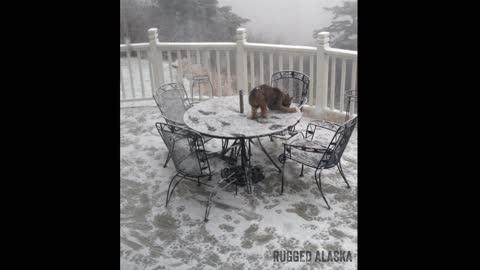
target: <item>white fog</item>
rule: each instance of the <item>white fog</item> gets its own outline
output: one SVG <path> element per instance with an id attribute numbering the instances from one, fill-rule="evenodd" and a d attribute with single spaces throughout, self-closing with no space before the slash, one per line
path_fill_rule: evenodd
<path id="1" fill-rule="evenodd" d="M 313 45 L 314 41 L 312 35 L 313 30 L 328 26 L 333 16 L 330 12 L 324 10 L 323 7 L 330 7 L 342 4 L 343 0 L 239 0 L 218 0 L 220 6 L 228 5 L 232 7 L 232 11 L 243 17 L 251 20 L 245 25 L 249 35 L 259 37 L 267 42 L 279 43 L 297 45 Z"/>

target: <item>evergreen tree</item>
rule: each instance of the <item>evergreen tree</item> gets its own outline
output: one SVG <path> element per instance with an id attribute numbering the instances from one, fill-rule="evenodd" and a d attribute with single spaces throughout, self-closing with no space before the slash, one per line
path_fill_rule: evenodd
<path id="1" fill-rule="evenodd" d="M 342 6 L 337 6 L 329 8 L 324 8 L 324 9 L 333 13 L 334 17 L 331 24 L 327 27 L 318 30 L 314 30 L 314 38 L 317 34 L 317 33 L 325 31 L 330 32 L 330 43 L 332 47 L 340 48 L 342 49 L 357 50 L 357 1 L 345 1 Z"/>
<path id="2" fill-rule="evenodd" d="M 248 21 L 232 12 L 230 6 L 218 7 L 218 0 L 154 0 L 150 3 L 145 4 L 141 4 L 135 0 L 121 0 L 121 25 L 120 30 L 121 40 L 128 36 L 132 42 L 145 42 L 147 36 L 146 32 L 147 28 L 155 27 L 159 29 L 158 33 L 160 41 L 181 41 L 185 42 L 198 41 L 234 41 L 236 29 Z"/>

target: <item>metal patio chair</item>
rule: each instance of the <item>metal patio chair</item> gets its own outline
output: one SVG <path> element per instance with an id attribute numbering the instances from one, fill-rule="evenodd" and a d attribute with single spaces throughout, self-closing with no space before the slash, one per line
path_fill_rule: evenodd
<path id="1" fill-rule="evenodd" d="M 175 90 L 182 99 L 186 108 L 190 108 L 192 105 L 192 103 L 190 101 L 186 91 L 184 85 L 180 83 L 167 83 L 169 84 L 164 84 L 159 87 L 158 89 L 163 92 L 171 90 Z"/>
<path id="2" fill-rule="evenodd" d="M 165 123 L 157 122 L 155 125 L 159 133 L 168 149 L 174 164 L 177 173 L 171 179 L 168 187 L 165 207 L 167 207 L 175 189 L 181 181 L 186 180 L 196 182 L 198 186 L 203 185 L 213 188 L 216 191 L 219 187 L 223 189 L 236 182 L 234 181 L 226 181 L 232 179 L 225 179 L 219 182 L 214 186 L 208 183 L 212 178 L 214 172 L 212 171 L 207 151 L 205 150 L 203 137 L 199 133 L 181 126 Z M 208 217 L 211 207 L 211 199 L 216 192 L 210 192 L 205 209 L 204 222 L 208 221 Z M 201 180 L 207 178 L 207 181 Z"/>
<path id="3" fill-rule="evenodd" d="M 181 126 L 185 128 L 189 128 L 185 124 L 183 118 L 186 111 L 192 105 L 189 101 L 184 88 L 183 85 L 176 83 L 171 83 L 169 84 L 165 84 L 156 89 L 153 93 L 153 96 L 158 108 L 161 112 L 161 116 L 165 119 L 166 123 Z M 221 153 L 224 154 L 228 147 L 228 141 L 222 139 L 222 148 Z M 204 142 L 208 142 L 214 138 L 203 135 Z M 166 167 L 171 157 L 170 152 L 169 153 L 163 167 Z"/>
<path id="4" fill-rule="evenodd" d="M 185 101 L 181 93 L 181 88 L 172 86 L 174 84 L 178 86 L 178 84 L 175 83 L 163 85 L 158 88 L 153 92 L 153 96 L 158 108 L 166 122 L 170 124 L 181 125 L 185 125 L 183 120 L 183 116 L 186 111 L 189 107 Z"/>
<path id="5" fill-rule="evenodd" d="M 302 112 L 303 106 L 307 103 L 308 99 L 309 87 L 310 81 L 309 77 L 305 74 L 297 71 L 289 70 L 283 70 L 273 73 L 271 77 L 271 86 L 276 87 L 283 91 L 285 94 L 289 94 L 290 97 L 293 97 L 292 103 L 299 107 Z M 298 133 L 295 129 L 295 125 L 288 128 L 286 132 L 290 136 L 285 138 L 285 132 L 283 132 L 270 136 L 270 139 L 273 140 L 273 137 L 278 138 L 284 139 L 288 139 L 294 136 Z"/>
<path id="6" fill-rule="evenodd" d="M 203 94 L 208 93 L 208 97 L 209 99 L 212 95 L 213 97 L 214 91 L 213 84 L 212 84 L 208 75 L 196 75 L 192 77 L 190 102 L 192 103 L 190 104 L 195 104 L 202 101 L 203 95 Z M 194 100 L 194 94 L 198 92 L 198 96 L 199 100 L 197 101 Z M 204 91 L 201 90 L 203 89 Z"/>
<path id="7" fill-rule="evenodd" d="M 341 165 L 341 159 L 344 151 L 354 130 L 357 123 L 357 116 L 340 125 L 324 121 L 313 121 L 308 124 L 305 135 L 301 133 L 285 143 L 284 144 L 284 153 L 279 156 L 279 161 L 283 163 L 281 189 L 281 194 L 283 194 L 284 184 L 284 169 L 287 158 L 302 164 L 302 171 L 301 176 L 303 176 L 303 165 L 315 168 L 315 181 L 320 192 L 329 210 L 330 206 L 323 193 L 321 185 L 321 174 L 322 170 L 337 167 L 348 188 L 351 188 L 346 178 Z M 335 133 L 329 143 L 325 143 L 313 138 L 317 129 L 324 129 Z"/>

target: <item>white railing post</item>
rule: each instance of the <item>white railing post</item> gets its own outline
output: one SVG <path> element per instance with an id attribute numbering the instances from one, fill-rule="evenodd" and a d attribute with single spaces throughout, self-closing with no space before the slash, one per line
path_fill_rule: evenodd
<path id="1" fill-rule="evenodd" d="M 327 105 L 328 81 L 328 58 L 325 52 L 325 48 L 329 48 L 329 32 L 321 32 L 317 34 L 316 43 L 317 41 L 317 50 L 316 73 L 316 87 L 315 110 L 315 114 L 322 117 Z"/>
<path id="2" fill-rule="evenodd" d="M 245 94 L 248 93 L 247 75 L 246 56 L 245 50 L 246 36 L 246 28 L 237 28 L 236 43 L 237 43 L 236 50 L 236 86 L 237 90 L 243 90 Z"/>
<path id="3" fill-rule="evenodd" d="M 163 63 L 163 59 L 162 55 L 160 55 L 157 48 L 158 36 L 158 29 L 156 28 L 152 28 L 148 29 L 148 35 L 150 46 L 150 53 L 149 55 L 152 66 L 153 72 L 152 70 L 153 78 L 153 85 L 154 89 L 158 88 L 164 82 Z"/>

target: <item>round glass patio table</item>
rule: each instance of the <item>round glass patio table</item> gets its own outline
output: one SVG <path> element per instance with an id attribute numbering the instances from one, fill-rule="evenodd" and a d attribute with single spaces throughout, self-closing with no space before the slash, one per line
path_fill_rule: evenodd
<path id="1" fill-rule="evenodd" d="M 250 167 L 250 161 L 245 149 L 246 141 L 251 142 L 251 139 L 256 138 L 263 151 L 280 172 L 281 170 L 268 154 L 258 138 L 276 134 L 286 130 L 300 121 L 302 114 L 294 104 L 290 105 L 298 110 L 294 113 L 286 113 L 274 110 L 268 110 L 266 118 L 262 118 L 259 113 L 257 119 L 251 119 L 251 107 L 248 102 L 248 95 L 243 95 L 244 112 L 240 113 L 240 96 L 215 97 L 197 104 L 186 111 L 183 120 L 188 127 L 204 135 L 211 137 L 225 139 L 236 139 L 240 148 L 241 160 L 241 168 L 246 171 L 243 176 L 246 177 L 245 181 L 247 184 L 247 192 L 251 192 L 251 180 L 247 176 L 247 171 Z"/>
<path id="2" fill-rule="evenodd" d="M 267 111 L 267 118 L 261 118 L 258 112 L 256 120 L 250 119 L 251 113 L 251 107 L 248 102 L 248 95 L 243 95 L 244 105 L 244 113 L 240 113 L 240 100 L 238 96 L 215 97 L 197 104 L 186 111 L 184 115 L 184 122 L 190 128 L 204 135 L 217 138 L 231 139 L 246 138 L 254 138 L 272 135 L 286 130 L 300 121 L 302 114 L 296 106 L 292 104 L 291 106 L 296 108 L 298 112 L 292 113 L 285 113 L 273 110 Z"/>

